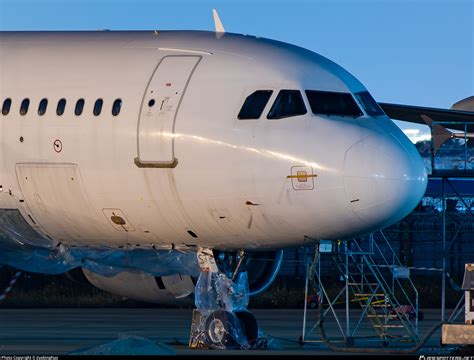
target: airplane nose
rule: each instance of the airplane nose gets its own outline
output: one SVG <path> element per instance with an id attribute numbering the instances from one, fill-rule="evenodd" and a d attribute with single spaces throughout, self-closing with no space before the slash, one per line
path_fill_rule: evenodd
<path id="1" fill-rule="evenodd" d="M 344 182 L 347 200 L 354 212 L 361 222 L 361 233 L 368 233 L 383 228 L 400 220 L 410 213 L 417 205 L 426 191 L 427 181 L 427 173 L 421 157 L 415 147 L 406 139 L 400 139 L 398 134 L 388 134 L 368 135 L 348 149 L 345 155 L 344 166 Z"/>

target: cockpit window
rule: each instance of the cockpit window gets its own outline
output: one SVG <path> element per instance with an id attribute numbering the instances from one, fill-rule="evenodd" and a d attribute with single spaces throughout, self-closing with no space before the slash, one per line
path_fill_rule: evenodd
<path id="1" fill-rule="evenodd" d="M 246 99 L 238 115 L 238 119 L 259 119 L 267 103 L 273 92 L 272 90 L 258 90 L 249 95 Z"/>
<path id="2" fill-rule="evenodd" d="M 270 111 L 267 116 L 268 119 L 278 119 L 306 114 L 307 112 L 300 90 L 281 90 L 278 95 Z"/>
<path id="3" fill-rule="evenodd" d="M 378 104 L 370 94 L 369 92 L 365 91 L 356 93 L 355 94 L 356 97 L 362 105 L 364 109 L 367 113 L 368 115 L 373 117 L 377 117 L 385 115 L 385 114 L 381 108 Z"/>
<path id="4" fill-rule="evenodd" d="M 331 92 L 325 91 L 305 90 L 313 114 L 315 114 L 345 116 L 358 117 L 364 114 L 362 112 L 350 93 Z"/>

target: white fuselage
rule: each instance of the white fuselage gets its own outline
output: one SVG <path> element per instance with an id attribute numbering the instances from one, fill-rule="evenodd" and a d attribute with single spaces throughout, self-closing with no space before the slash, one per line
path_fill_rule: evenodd
<path id="1" fill-rule="evenodd" d="M 223 249 L 252 249 L 279 248 L 303 243 L 306 238 L 344 238 L 365 234 L 395 222 L 408 214 L 418 203 L 426 188 L 426 172 L 416 149 L 387 116 L 373 118 L 365 114 L 357 118 L 337 116 L 313 115 L 305 93 L 306 89 L 353 93 L 366 90 L 362 84 L 336 64 L 310 51 L 279 42 L 234 34 L 216 37 L 215 33 L 183 31 L 179 32 L 0 33 L 0 107 L 6 98 L 13 100 L 8 115 L 1 115 L 0 162 L 0 208 L 19 209 L 26 221 L 41 234 L 56 243 L 79 246 L 154 246 L 158 248 L 182 248 L 209 247 Z M 305 115 L 272 120 L 266 117 L 280 89 L 301 90 L 307 111 Z M 274 90 L 259 120 L 240 120 L 237 116 L 247 96 L 259 89 Z M 57 102 L 63 98 L 67 101 L 63 116 L 56 115 Z M 102 113 L 96 117 L 92 110 L 97 99 L 103 99 Z M 49 100 L 45 115 L 38 115 L 39 102 L 44 98 Z M 81 116 L 74 114 L 77 99 L 86 100 Z M 122 102 L 120 113 L 112 116 L 112 105 L 117 98 Z M 24 98 L 30 99 L 28 112 L 21 116 L 20 107 Z M 306 171 L 309 177 L 301 178 L 299 171 Z"/>

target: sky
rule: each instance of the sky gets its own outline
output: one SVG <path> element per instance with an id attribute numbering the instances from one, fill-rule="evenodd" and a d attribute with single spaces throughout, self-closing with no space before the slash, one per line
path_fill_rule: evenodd
<path id="1" fill-rule="evenodd" d="M 450 108 L 453 103 L 474 94 L 474 0 L 259 0 L 0 0 L 0 31 L 29 30 L 95 30 L 99 29 L 122 30 L 186 30 L 213 30 L 212 8 L 216 8 L 227 32 L 250 34 L 283 41 L 304 47 L 329 58 L 345 68 L 359 79 L 368 89 L 377 101 L 444 108 Z M 427 128 L 398 123 L 413 140 L 427 135 Z"/>

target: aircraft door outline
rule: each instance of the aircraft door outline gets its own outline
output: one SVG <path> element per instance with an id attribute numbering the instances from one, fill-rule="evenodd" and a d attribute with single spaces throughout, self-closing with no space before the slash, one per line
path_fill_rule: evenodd
<path id="1" fill-rule="evenodd" d="M 174 155 L 174 132 L 177 115 L 188 85 L 196 68 L 203 56 L 189 55 L 170 55 L 162 58 L 151 77 L 142 100 L 137 132 L 137 156 L 134 163 L 139 167 L 172 168 L 177 166 L 178 161 Z"/>

